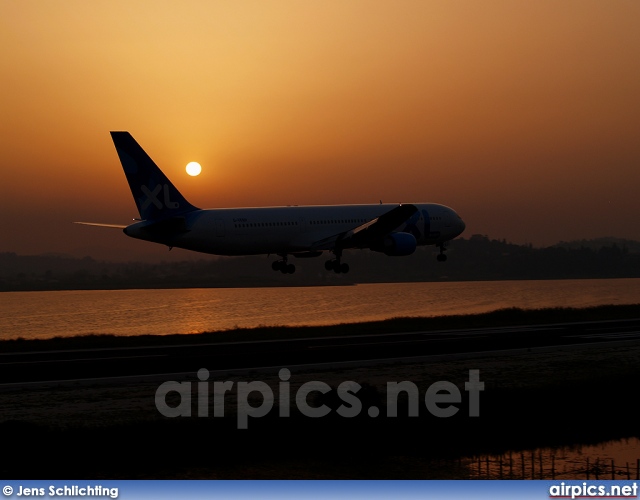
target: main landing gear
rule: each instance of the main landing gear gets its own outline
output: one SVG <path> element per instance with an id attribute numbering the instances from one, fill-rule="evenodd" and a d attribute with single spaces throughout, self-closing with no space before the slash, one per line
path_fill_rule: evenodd
<path id="1" fill-rule="evenodd" d="M 439 244 L 440 252 L 437 256 L 437 261 L 441 262 L 445 262 L 447 259 L 447 257 L 445 253 L 444 254 L 445 250 L 444 244 Z"/>
<path id="2" fill-rule="evenodd" d="M 342 251 L 334 251 L 335 255 L 336 255 L 335 259 L 330 259 L 325 262 L 325 269 L 328 271 L 333 271 L 338 274 L 341 273 L 349 273 L 349 265 L 345 263 L 341 263 L 341 259 Z"/>
<path id="3" fill-rule="evenodd" d="M 283 274 L 293 274 L 295 271 L 295 264 L 287 264 L 287 254 L 282 255 L 282 260 L 274 261 L 272 264 L 272 269 L 275 271 L 279 271 Z"/>

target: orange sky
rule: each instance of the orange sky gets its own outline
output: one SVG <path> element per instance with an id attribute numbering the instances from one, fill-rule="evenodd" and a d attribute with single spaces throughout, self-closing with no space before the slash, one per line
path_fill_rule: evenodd
<path id="1" fill-rule="evenodd" d="M 640 239 L 640 2 L 628 1 L 551 0 L 513 1 L 230 1 L 0 0 L 0 166 L 2 178 L 0 251 L 27 253 L 59 252 L 99 258 L 166 257 L 166 248 L 126 238 L 121 232 L 72 225 L 74 219 L 127 224 L 137 214 L 108 131 L 129 130 L 192 203 L 204 207 L 386 202 L 440 202 L 455 208 L 467 223 L 466 237 L 476 234 L 539 246 L 572 239 L 612 236 Z M 183 169 L 192 159 L 203 164 L 203 174 L 193 179 Z"/>

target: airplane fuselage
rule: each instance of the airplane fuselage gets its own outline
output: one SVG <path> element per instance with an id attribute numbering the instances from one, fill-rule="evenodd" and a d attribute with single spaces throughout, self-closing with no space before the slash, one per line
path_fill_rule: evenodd
<path id="1" fill-rule="evenodd" d="M 154 231 L 157 222 L 140 221 L 123 229 L 128 236 L 171 246 L 210 254 L 230 256 L 240 255 L 301 253 L 332 250 L 336 242 L 332 240 L 322 243 L 323 239 L 345 232 L 374 220 L 397 206 L 389 204 L 363 205 L 295 206 L 196 210 L 180 216 L 172 224 L 176 225 L 173 231 Z M 398 233 L 408 233 L 414 236 L 416 245 L 438 245 L 456 237 L 465 229 L 462 220 L 450 207 L 432 203 L 412 204 L 419 210 L 394 230 Z M 343 248 L 363 248 L 358 246 L 347 245 Z"/>

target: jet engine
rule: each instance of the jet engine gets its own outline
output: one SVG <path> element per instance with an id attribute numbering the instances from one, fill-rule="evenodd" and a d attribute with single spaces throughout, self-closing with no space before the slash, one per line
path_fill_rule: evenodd
<path id="1" fill-rule="evenodd" d="M 417 244 L 416 238 L 412 234 L 403 232 L 396 232 L 385 236 L 382 244 L 370 247 L 372 250 L 382 252 L 388 256 L 406 256 L 412 254 L 416 250 Z"/>

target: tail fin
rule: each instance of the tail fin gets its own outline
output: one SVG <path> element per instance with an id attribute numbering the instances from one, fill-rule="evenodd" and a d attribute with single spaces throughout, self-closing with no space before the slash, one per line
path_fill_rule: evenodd
<path id="1" fill-rule="evenodd" d="M 142 219 L 147 220 L 161 219 L 190 212 L 198 209 L 187 201 L 128 132 L 112 131 L 111 135 L 117 152 L 139 212 Z"/>

